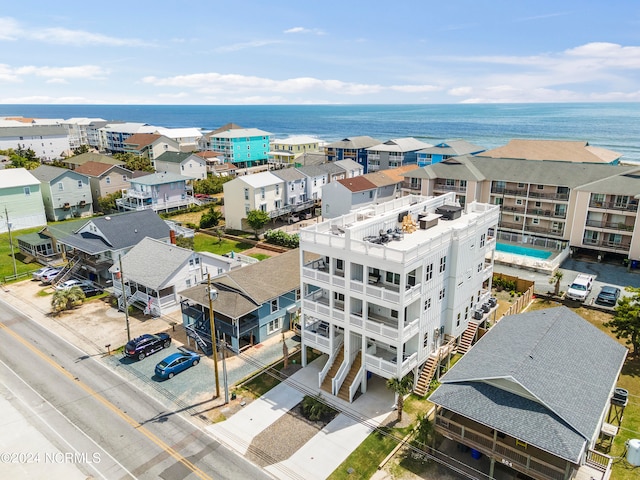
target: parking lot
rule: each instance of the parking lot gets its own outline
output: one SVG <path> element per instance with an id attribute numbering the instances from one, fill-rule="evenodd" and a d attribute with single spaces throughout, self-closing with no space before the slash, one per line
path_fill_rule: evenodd
<path id="1" fill-rule="evenodd" d="M 627 286 L 640 287 L 640 270 L 627 270 L 625 266 L 593 262 L 581 261 L 569 258 L 562 264 L 560 269 L 563 274 L 560 290 L 565 292 L 578 274 L 583 273 L 590 275 L 594 278 L 593 287 L 583 304 L 611 310 L 612 306 L 595 304 L 595 300 L 603 285 L 610 285 L 620 288 L 621 292 L 620 298 L 633 295 L 625 289 Z M 534 290 L 536 294 L 545 295 L 553 291 L 553 284 L 549 283 L 550 276 L 546 274 L 508 266 L 495 264 L 494 269 L 495 273 L 504 273 L 535 282 Z M 572 302 L 577 306 L 580 302 Z"/>

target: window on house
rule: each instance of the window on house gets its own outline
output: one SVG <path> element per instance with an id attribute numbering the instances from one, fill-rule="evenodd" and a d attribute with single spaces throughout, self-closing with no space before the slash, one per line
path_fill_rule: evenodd
<path id="1" fill-rule="evenodd" d="M 344 270 L 344 261 L 341 259 L 336 259 L 336 269 L 341 271 Z"/>
<path id="2" fill-rule="evenodd" d="M 446 256 L 444 256 L 440 258 L 440 262 L 439 271 L 441 273 L 445 271 L 446 267 Z"/>
<path id="3" fill-rule="evenodd" d="M 425 333 L 423 339 L 423 347 L 428 347 L 428 333 Z"/>
<path id="4" fill-rule="evenodd" d="M 535 207 L 537 207 L 537 208 L 541 207 L 541 202 L 537 201 L 535 203 Z"/>
<path id="5" fill-rule="evenodd" d="M 301 292 L 300 288 L 297 288 L 295 291 L 295 301 L 300 300 L 301 296 Z"/>
<path id="6" fill-rule="evenodd" d="M 544 185 L 538 184 L 537 187 L 538 190 L 542 190 L 544 189 Z"/>
<path id="7" fill-rule="evenodd" d="M 78 180 L 77 183 L 78 188 L 83 188 L 83 184 L 82 180 Z"/>
<path id="8" fill-rule="evenodd" d="M 480 243 L 480 248 L 483 248 L 485 246 L 486 238 L 486 234 L 482 233 L 484 234 L 481 234 Z"/>
<path id="9" fill-rule="evenodd" d="M 398 316 L 398 311 L 392 309 L 390 313 L 390 315 L 392 318 L 396 318 L 397 320 Z"/>
<path id="10" fill-rule="evenodd" d="M 460 325 L 461 312 L 457 314 L 456 327 L 459 327 Z"/>
<path id="11" fill-rule="evenodd" d="M 442 288 L 439 293 L 439 300 L 443 300 L 445 297 L 446 289 L 444 288 Z"/>
<path id="12" fill-rule="evenodd" d="M 429 298 L 425 300 L 424 305 L 424 310 L 428 310 L 431 306 L 431 298 Z"/>
<path id="13" fill-rule="evenodd" d="M 31 187 L 26 186 L 28 187 L 24 187 L 24 193 L 26 196 L 30 196 L 31 193 L 30 188 Z"/>
<path id="14" fill-rule="evenodd" d="M 399 285 L 400 281 L 400 274 L 392 272 L 387 271 L 386 274 L 386 281 L 387 283 L 391 283 L 397 285 Z"/>
<path id="15" fill-rule="evenodd" d="M 265 189 L 263 186 L 261 189 L 261 199 L 265 199 Z"/>
<path id="16" fill-rule="evenodd" d="M 64 189 L 64 187 L 63 182 L 58 182 L 58 191 L 63 191 Z"/>
<path id="17" fill-rule="evenodd" d="M 275 187 L 275 191 L 276 195 L 279 195 L 280 193 L 279 185 L 276 184 Z"/>
<path id="18" fill-rule="evenodd" d="M 128 180 L 126 175 L 122 175 L 122 181 L 125 182 Z"/>
<path id="19" fill-rule="evenodd" d="M 271 313 L 273 313 L 277 311 L 279 307 L 278 306 L 278 298 L 271 300 L 270 305 Z"/>
<path id="20" fill-rule="evenodd" d="M 433 263 L 426 265 L 426 271 L 425 280 L 426 282 L 433 278 Z"/>
<path id="21" fill-rule="evenodd" d="M 273 320 L 267 323 L 267 334 L 270 335 L 279 331 L 282 327 L 282 320 L 283 322 L 282 316 L 278 318 Z"/>
<path id="22" fill-rule="evenodd" d="M 111 184 L 111 180 L 109 176 L 108 175 L 105 179 L 105 183 L 108 185 Z"/>
<path id="23" fill-rule="evenodd" d="M 191 279 L 186 279 L 185 284 L 187 288 L 190 288 L 191 286 Z"/>
<path id="24" fill-rule="evenodd" d="M 534 225 L 538 225 L 539 224 L 539 220 L 538 218 L 534 218 L 531 223 Z"/>
<path id="25" fill-rule="evenodd" d="M 521 199 L 516 199 L 516 205 L 521 205 L 523 204 L 523 200 Z"/>

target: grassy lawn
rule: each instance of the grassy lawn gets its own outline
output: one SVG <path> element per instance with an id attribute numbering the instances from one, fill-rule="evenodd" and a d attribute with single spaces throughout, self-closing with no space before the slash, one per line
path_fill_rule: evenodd
<path id="1" fill-rule="evenodd" d="M 196 233 L 194 239 L 194 251 L 204 251 L 221 255 L 229 253 L 233 251 L 237 253 L 252 248 L 252 244 L 236 241 L 228 240 L 223 238 L 221 242 L 218 241 L 218 238 L 210 235 L 200 233 Z"/>
<path id="2" fill-rule="evenodd" d="M 8 232 L 0 234 L 0 281 L 4 281 L 5 277 L 14 275 L 13 263 Z M 30 229 L 20 230 L 12 233 L 13 242 L 16 259 L 16 270 L 18 274 L 22 274 L 29 273 L 41 268 L 41 264 L 35 262 L 28 264 L 21 261 L 23 257 L 19 252 L 18 247 L 17 237 L 29 233 L 39 232 L 43 227 L 35 227 Z"/>

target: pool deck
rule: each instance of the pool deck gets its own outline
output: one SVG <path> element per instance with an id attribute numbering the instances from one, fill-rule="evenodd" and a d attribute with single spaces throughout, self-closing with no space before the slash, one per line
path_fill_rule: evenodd
<path id="1" fill-rule="evenodd" d="M 494 254 L 494 263 L 497 264 L 512 266 L 516 268 L 530 270 L 551 275 L 558 269 L 560 265 L 569 255 L 568 248 L 560 252 L 552 251 L 552 255 L 546 259 L 511 253 L 496 250 Z"/>

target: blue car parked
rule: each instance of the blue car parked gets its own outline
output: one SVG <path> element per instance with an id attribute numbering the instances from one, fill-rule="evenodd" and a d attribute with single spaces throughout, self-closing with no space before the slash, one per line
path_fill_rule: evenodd
<path id="1" fill-rule="evenodd" d="M 200 359 L 200 355 L 194 352 L 179 347 L 179 352 L 170 355 L 157 364 L 155 368 L 155 375 L 163 379 L 170 379 L 176 374 L 190 367 L 198 364 Z"/>

